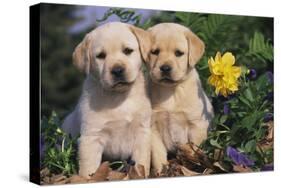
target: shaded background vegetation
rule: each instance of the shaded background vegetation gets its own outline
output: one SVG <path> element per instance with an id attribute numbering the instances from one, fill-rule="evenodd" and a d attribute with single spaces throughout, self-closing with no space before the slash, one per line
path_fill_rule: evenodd
<path id="1" fill-rule="evenodd" d="M 173 22 L 182 24 L 189 27 L 204 40 L 206 47 L 206 54 L 201 61 L 206 63 L 208 57 L 215 55 L 216 51 L 223 51 L 227 50 L 237 54 L 237 63 L 241 58 L 249 68 L 254 67 L 259 73 L 265 70 L 273 70 L 273 59 L 270 63 L 262 61 L 257 57 L 246 59 L 245 50 L 249 48 L 246 42 L 252 38 L 257 31 L 263 34 L 264 38 L 271 43 L 273 42 L 273 18 L 241 16 L 222 16 L 216 17 L 216 15 L 204 14 L 178 12 L 170 11 L 142 10 L 133 9 L 137 13 L 138 19 L 130 19 L 134 18 L 127 15 L 115 16 L 110 16 L 102 21 L 98 22 L 110 8 L 106 7 L 84 6 L 79 6 L 52 4 L 41 4 L 41 41 L 42 85 L 42 116 L 50 117 L 52 110 L 56 111 L 59 117 L 63 117 L 73 109 L 79 98 L 84 77 L 72 64 L 72 53 L 76 45 L 82 40 L 86 33 L 93 29 L 97 26 L 109 21 L 125 21 L 146 28 L 152 25 L 163 22 Z M 209 73 L 205 63 L 200 63 L 197 68 L 201 71 L 203 85 L 206 84 L 206 78 Z M 205 25 L 207 18 L 209 23 L 213 22 L 213 28 L 209 25 Z M 202 33 L 202 27 L 206 27 L 204 31 L 209 31 L 206 33 Z"/>

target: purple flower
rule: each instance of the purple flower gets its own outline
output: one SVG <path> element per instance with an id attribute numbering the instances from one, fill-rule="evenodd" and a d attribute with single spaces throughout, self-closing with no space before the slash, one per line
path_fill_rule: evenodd
<path id="1" fill-rule="evenodd" d="M 273 73 L 271 71 L 267 71 L 266 73 L 270 83 L 273 83 L 274 78 L 273 77 Z"/>
<path id="2" fill-rule="evenodd" d="M 248 75 L 246 76 L 250 79 L 255 79 L 257 77 L 257 73 L 255 69 L 250 69 Z"/>
<path id="3" fill-rule="evenodd" d="M 247 167 L 252 166 L 254 165 L 254 161 L 250 160 L 245 154 L 239 152 L 234 148 L 230 146 L 228 146 L 226 151 L 227 155 L 236 165 L 240 165 L 247 166 Z"/>
<path id="4" fill-rule="evenodd" d="M 272 121 L 273 119 L 273 114 L 269 113 L 267 113 L 264 117 L 263 121 L 266 122 Z"/>
<path id="5" fill-rule="evenodd" d="M 261 169 L 261 171 L 273 171 L 274 169 L 274 168 L 273 164 L 268 164 L 264 165 Z"/>
<path id="6" fill-rule="evenodd" d="M 230 109 L 228 104 L 226 103 L 224 103 L 223 111 L 225 115 L 228 115 L 230 113 Z"/>

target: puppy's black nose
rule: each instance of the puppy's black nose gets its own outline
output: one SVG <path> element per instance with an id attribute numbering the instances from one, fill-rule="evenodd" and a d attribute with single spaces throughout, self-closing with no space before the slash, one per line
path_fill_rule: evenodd
<path id="1" fill-rule="evenodd" d="M 162 65 L 160 68 L 160 70 L 164 73 L 170 73 L 172 69 L 172 67 L 168 65 Z"/>
<path id="2" fill-rule="evenodd" d="M 124 67 L 120 66 L 116 66 L 112 68 L 111 73 L 111 74 L 117 78 L 119 78 L 123 76 L 124 72 Z"/>

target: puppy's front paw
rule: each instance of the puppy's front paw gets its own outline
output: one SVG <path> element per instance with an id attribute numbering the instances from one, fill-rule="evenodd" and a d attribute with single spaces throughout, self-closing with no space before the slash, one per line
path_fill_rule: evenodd
<path id="1" fill-rule="evenodd" d="M 88 179 L 90 179 L 92 175 L 96 172 L 97 168 L 95 167 L 94 167 L 83 165 L 80 164 L 79 175 Z"/>
<path id="2" fill-rule="evenodd" d="M 79 172 L 79 176 L 81 176 L 85 178 L 90 179 L 94 172 L 93 172 L 89 170 L 80 170 Z"/>
<path id="3" fill-rule="evenodd" d="M 161 175 L 165 165 L 166 167 L 168 164 L 168 163 L 166 160 L 165 162 L 157 164 L 156 166 L 154 163 L 153 173 L 154 175 L 159 176 Z"/>

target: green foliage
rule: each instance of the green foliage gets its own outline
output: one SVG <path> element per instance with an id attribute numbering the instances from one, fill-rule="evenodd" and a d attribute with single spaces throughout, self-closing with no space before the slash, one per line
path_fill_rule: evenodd
<path id="1" fill-rule="evenodd" d="M 264 121 L 266 114 L 273 114 L 273 99 L 268 98 L 268 94 L 273 92 L 273 83 L 268 79 L 267 71 L 273 72 L 273 19 L 265 18 L 211 14 L 203 14 L 168 11 L 162 11 L 144 20 L 143 16 L 132 9 L 113 8 L 108 10 L 99 22 L 106 21 L 110 16 L 115 15 L 123 22 L 130 23 L 145 29 L 162 22 L 172 22 L 181 24 L 189 28 L 203 40 L 206 46 L 205 53 L 196 66 L 199 73 L 205 91 L 212 100 L 215 114 L 207 139 L 201 146 L 211 159 L 215 160 L 215 154 L 218 149 L 224 154 L 223 159 L 219 159 L 226 167 L 234 163 L 226 154 L 226 148 L 230 146 L 235 148 L 249 157 L 255 164 L 252 168 L 257 171 L 265 165 L 273 162 L 273 148 L 262 149 L 259 144 L 266 136 L 268 129 L 268 123 Z M 41 123 L 43 136 L 46 147 L 41 167 L 47 167 L 54 173 L 64 173 L 68 175 L 77 172 L 76 144 L 77 138 L 72 138 L 64 133 L 60 128 L 60 121 L 55 113 L 51 114 L 53 108 L 63 117 L 76 102 L 79 95 L 83 77 L 77 75 L 78 73 L 71 64 L 71 55 L 74 48 L 82 39 L 86 31 L 71 38 L 66 29 L 75 21 L 69 13 L 76 8 L 70 6 L 67 10 L 60 7 L 52 7 L 52 14 L 47 14 L 51 7 L 42 8 L 42 82 L 42 114 L 51 115 L 49 119 L 43 118 Z M 210 75 L 208 64 L 208 59 L 218 51 L 223 52 L 229 51 L 233 53 L 236 59 L 236 64 L 244 68 L 240 80 L 239 91 L 232 96 L 226 98 L 216 95 L 213 88 L 208 84 L 207 80 Z M 247 69 L 255 69 L 257 73 L 257 78 L 250 79 L 247 73 Z M 227 115 L 224 111 L 226 105 L 230 111 Z"/>
<path id="2" fill-rule="evenodd" d="M 111 15 L 115 15 L 119 17 L 121 22 L 131 22 L 135 25 L 137 25 L 139 24 L 141 19 L 141 15 L 139 13 L 137 16 L 133 10 L 125 10 L 121 8 L 111 8 L 104 14 L 103 18 L 96 20 L 99 22 L 101 22 L 107 20 Z"/>
<path id="3" fill-rule="evenodd" d="M 263 34 L 256 31 L 252 39 L 250 39 L 249 44 L 249 50 L 247 55 L 256 57 L 257 58 L 261 61 L 266 62 L 267 60 L 269 61 L 273 61 L 273 46 L 268 42 L 270 41 L 265 41 Z"/>
<path id="4" fill-rule="evenodd" d="M 272 155 L 265 155 L 265 153 L 273 153 L 273 148 L 263 151 L 257 147 L 257 143 L 261 141 L 266 136 L 268 123 L 263 121 L 267 113 L 273 113 L 273 104 L 271 100 L 266 99 L 269 92 L 273 91 L 273 87 L 265 73 L 256 80 L 244 80 L 240 87 L 240 90 L 232 98 L 226 99 L 223 103 L 222 98 L 213 98 L 214 102 L 214 107 L 216 111 L 212 125 L 212 129 L 209 133 L 208 140 L 204 143 L 203 147 L 208 154 L 212 157 L 216 149 L 220 149 L 225 150 L 227 146 L 231 146 L 237 148 L 255 161 L 255 168 L 260 168 L 270 161 L 271 161 Z M 227 105 L 230 110 L 230 114 L 225 114 L 223 110 L 225 105 Z"/>
<path id="5" fill-rule="evenodd" d="M 42 163 L 42 168 L 46 167 L 53 173 L 62 173 L 66 175 L 77 173 L 78 166 L 77 161 L 77 138 L 73 138 L 62 131 L 60 127 L 61 123 L 56 113 L 52 111 L 52 114 L 49 119 L 43 117 L 41 125 L 41 143 L 41 154 L 43 158 Z"/>

